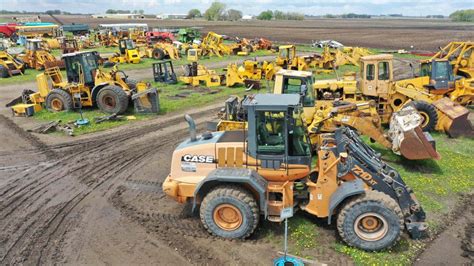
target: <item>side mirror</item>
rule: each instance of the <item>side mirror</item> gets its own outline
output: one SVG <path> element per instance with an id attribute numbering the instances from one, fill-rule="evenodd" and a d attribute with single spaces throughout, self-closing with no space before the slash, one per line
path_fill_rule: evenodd
<path id="1" fill-rule="evenodd" d="M 410 69 L 411 67 L 412 77 L 415 77 L 415 73 L 414 68 L 412 63 L 409 63 Z"/>

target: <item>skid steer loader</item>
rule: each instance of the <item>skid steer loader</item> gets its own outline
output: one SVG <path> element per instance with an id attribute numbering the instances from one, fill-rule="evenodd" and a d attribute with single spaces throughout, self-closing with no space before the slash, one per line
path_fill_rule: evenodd
<path id="1" fill-rule="evenodd" d="M 119 46 L 119 52 L 114 54 L 114 55 L 107 60 L 113 63 L 123 63 L 136 64 L 140 63 L 140 57 L 138 49 L 132 39 L 121 39 L 120 38 L 118 48 Z"/>
<path id="2" fill-rule="evenodd" d="M 17 57 L 24 62 L 28 67 L 33 69 L 42 70 L 52 67 L 58 67 L 63 70 L 65 66 L 63 60 L 57 60 L 53 55 L 43 48 L 42 40 L 38 39 L 27 39 L 24 52 Z"/>
<path id="3" fill-rule="evenodd" d="M 375 251 L 391 247 L 396 244 L 405 228 L 413 239 L 423 237 L 427 229 L 424 212 L 411 189 L 406 185 L 398 172 L 379 158 L 376 152 L 362 142 L 357 134 L 348 128 L 343 127 L 330 134 L 325 134 L 323 144 L 317 151 L 317 158 L 313 158 L 311 148 L 303 121 L 299 95 L 258 94 L 245 100 L 243 105 L 248 115 L 248 130 L 221 131 L 197 135 L 194 122 L 190 116 L 185 115 L 190 127 L 190 138 L 183 141 L 174 151 L 170 173 L 163 183 L 163 189 L 166 194 L 180 203 L 191 202 L 195 211 L 199 210 L 202 225 L 213 235 L 230 239 L 250 237 L 262 219 L 279 223 L 300 209 L 316 217 L 326 219 L 328 224 L 336 223 L 339 235 L 349 245 L 369 251 Z"/>
<path id="4" fill-rule="evenodd" d="M 13 113 L 17 115 L 25 115 L 30 110 L 39 111 L 43 106 L 50 111 L 54 112 L 71 110 L 77 108 L 97 106 L 102 112 L 113 114 L 120 114 L 125 112 L 129 105 L 130 100 L 133 100 L 137 110 L 150 110 L 156 114 L 159 110 L 158 92 L 148 84 L 131 79 L 122 71 L 118 70 L 116 66 L 109 72 L 104 71 L 98 67 L 98 58 L 99 56 L 97 52 L 80 52 L 62 55 L 66 65 L 66 71 L 67 79 L 64 79 L 58 67 L 47 69 L 36 77 L 38 88 L 38 92 L 29 91 L 25 93 L 20 97 L 7 104 L 7 107 L 12 107 Z M 142 103 L 148 104 L 146 106 L 138 106 Z"/>
<path id="5" fill-rule="evenodd" d="M 363 56 L 360 61 L 361 68 L 360 72 L 361 80 L 356 82 L 355 77 L 346 76 L 342 79 L 320 80 L 314 82 L 313 87 L 315 91 L 316 102 L 322 104 L 326 101 L 332 101 L 339 97 L 342 101 L 357 102 L 374 100 L 383 125 L 389 124 L 393 114 L 409 104 L 413 105 L 418 111 L 422 117 L 422 130 L 427 131 L 438 130 L 446 133 L 453 138 L 462 135 L 472 135 L 473 130 L 470 121 L 468 120 L 469 110 L 449 99 L 450 95 L 455 90 L 438 87 L 434 84 L 435 80 L 430 80 L 430 76 L 426 76 L 396 81 L 393 74 L 393 56 L 386 54 Z"/>

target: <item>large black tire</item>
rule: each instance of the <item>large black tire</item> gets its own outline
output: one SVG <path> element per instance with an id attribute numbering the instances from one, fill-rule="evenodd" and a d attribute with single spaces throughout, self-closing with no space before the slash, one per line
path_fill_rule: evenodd
<path id="1" fill-rule="evenodd" d="M 159 60 L 160 60 L 164 59 L 166 55 L 164 51 L 163 50 L 159 48 L 154 48 L 156 49 L 153 49 L 152 55 L 154 59 Z"/>
<path id="2" fill-rule="evenodd" d="M 436 109 L 433 105 L 428 103 L 424 101 L 415 101 L 414 100 L 413 105 L 415 107 L 422 117 L 422 122 L 421 126 L 423 131 L 429 132 L 434 131 L 438 121 L 438 115 Z"/>
<path id="3" fill-rule="evenodd" d="M 400 208 L 396 201 L 389 196 L 381 192 L 375 191 L 368 191 L 364 195 L 356 197 L 347 202 L 340 211 L 337 220 L 337 228 L 340 236 L 347 244 L 367 251 L 379 251 L 390 247 L 396 244 L 400 238 L 403 230 L 403 216 Z"/>
<path id="4" fill-rule="evenodd" d="M 125 112 L 128 108 L 129 98 L 128 96 L 121 87 L 113 85 L 107 85 L 98 92 L 96 99 L 96 103 L 100 110 L 106 113 L 115 114 L 121 114 Z"/>
<path id="5" fill-rule="evenodd" d="M 46 107 L 49 111 L 56 112 L 65 111 L 69 111 L 73 109 L 73 101 L 71 95 L 67 92 L 63 90 L 59 89 L 53 89 L 47 96 L 45 101 L 46 103 Z"/>
<path id="6" fill-rule="evenodd" d="M 203 226 L 212 234 L 220 237 L 232 239 L 245 238 L 251 235 L 257 227 L 259 220 L 259 211 L 256 200 L 250 192 L 241 187 L 232 185 L 218 187 L 214 189 L 205 196 L 200 208 L 200 216 Z"/>
<path id="7" fill-rule="evenodd" d="M 3 78 L 8 78 L 9 76 L 8 69 L 1 65 L 0 66 L 0 77 Z"/>

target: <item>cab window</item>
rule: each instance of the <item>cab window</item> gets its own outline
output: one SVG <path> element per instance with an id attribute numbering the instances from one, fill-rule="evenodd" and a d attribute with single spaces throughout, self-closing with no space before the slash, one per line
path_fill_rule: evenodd
<path id="1" fill-rule="evenodd" d="M 379 62 L 378 67 L 378 79 L 381 80 L 389 80 L 389 63 L 387 62 Z"/>
<path id="2" fill-rule="evenodd" d="M 257 112 L 257 128 L 256 126 L 257 134 L 257 153 L 265 155 L 285 155 L 285 113 L 283 112 L 262 112 Z"/>
<path id="3" fill-rule="evenodd" d="M 374 80 L 375 76 L 375 66 L 372 64 L 368 64 L 366 68 L 366 79 L 369 80 Z"/>
<path id="4" fill-rule="evenodd" d="M 292 122 L 288 128 L 289 156 L 310 156 L 311 154 L 310 146 L 308 138 L 307 138 L 305 126 L 304 127 L 303 122 L 301 110 L 295 110 L 293 113 Z"/>
<path id="5" fill-rule="evenodd" d="M 304 107 L 310 107 L 314 106 L 314 98 L 312 92 L 313 92 L 312 87 L 312 83 L 310 79 L 303 79 L 299 78 L 285 77 L 283 81 L 283 94 L 297 94 L 301 96 L 301 100 Z"/>
<path id="6" fill-rule="evenodd" d="M 444 62 L 440 63 L 436 63 L 435 72 L 433 78 L 436 80 L 444 80 L 449 78 L 449 68 L 450 66 L 449 62 Z"/>

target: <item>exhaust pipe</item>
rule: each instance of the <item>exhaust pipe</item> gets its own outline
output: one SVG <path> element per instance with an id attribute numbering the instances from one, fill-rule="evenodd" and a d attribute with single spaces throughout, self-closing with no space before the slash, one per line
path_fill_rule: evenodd
<path id="1" fill-rule="evenodd" d="M 190 115 L 186 114 L 185 114 L 184 118 L 188 123 L 189 127 L 190 135 L 191 142 L 193 142 L 197 140 L 196 133 L 196 127 L 195 123 L 193 119 Z"/>

